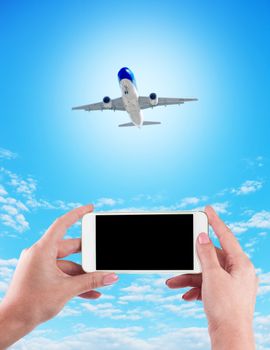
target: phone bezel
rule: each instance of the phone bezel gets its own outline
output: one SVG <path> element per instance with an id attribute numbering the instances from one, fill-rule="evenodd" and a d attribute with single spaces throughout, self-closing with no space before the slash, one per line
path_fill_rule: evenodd
<path id="1" fill-rule="evenodd" d="M 179 214 L 177 215 L 186 214 L 193 214 L 193 226 L 194 230 L 193 235 L 194 238 L 193 245 L 194 269 L 190 270 L 105 270 L 111 272 L 133 274 L 151 274 L 174 273 L 180 274 L 191 273 L 201 273 L 201 267 L 199 259 L 197 255 L 196 248 L 196 240 L 198 236 L 202 231 L 208 234 L 208 219 L 206 214 L 202 211 L 171 211 L 169 212 L 97 212 L 89 213 L 84 216 L 82 220 L 82 267 L 85 272 L 92 272 L 96 271 L 96 229 L 95 224 L 96 222 L 95 217 L 98 215 L 154 215 Z"/>

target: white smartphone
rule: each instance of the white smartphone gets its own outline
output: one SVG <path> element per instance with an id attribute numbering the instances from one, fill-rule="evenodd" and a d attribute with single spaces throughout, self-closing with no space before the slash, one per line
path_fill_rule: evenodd
<path id="1" fill-rule="evenodd" d="M 99 212 L 86 214 L 83 218 L 82 223 L 82 266 L 85 272 L 102 271 L 112 271 L 118 273 L 201 273 L 201 266 L 196 251 L 196 240 L 198 235 L 202 232 L 208 233 L 208 222 L 207 215 L 203 212 L 199 211 L 195 212 L 182 212 L 150 212 L 136 213 L 124 212 Z"/>

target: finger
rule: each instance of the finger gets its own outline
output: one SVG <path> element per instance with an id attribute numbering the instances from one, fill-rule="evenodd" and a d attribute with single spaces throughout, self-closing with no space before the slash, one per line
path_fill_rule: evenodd
<path id="1" fill-rule="evenodd" d="M 100 292 L 93 290 L 90 291 L 85 293 L 83 293 L 77 296 L 85 299 L 98 299 L 102 294 Z"/>
<path id="2" fill-rule="evenodd" d="M 93 205 L 89 204 L 91 205 L 87 205 L 76 208 L 65 214 L 54 221 L 52 225 L 48 229 L 43 237 L 43 239 L 48 240 L 60 240 L 65 234 L 67 229 L 75 223 L 80 219 L 86 214 L 93 211 Z"/>
<path id="3" fill-rule="evenodd" d="M 187 301 L 201 300 L 201 290 L 202 289 L 194 287 L 196 288 L 193 288 L 188 291 L 184 294 L 183 294 L 182 298 Z"/>
<path id="4" fill-rule="evenodd" d="M 206 206 L 205 211 L 208 217 L 209 223 L 212 227 L 220 242 L 221 246 L 225 253 L 230 255 L 232 256 L 244 253 L 238 241 L 231 231 L 219 217 L 211 206 Z"/>
<path id="5" fill-rule="evenodd" d="M 185 275 L 181 275 L 168 279 L 166 282 L 167 286 L 172 289 L 190 287 L 200 287 L 202 282 L 202 275 L 200 274 L 183 274 Z"/>
<path id="6" fill-rule="evenodd" d="M 60 241 L 58 247 L 57 259 L 58 258 L 62 258 L 67 256 L 71 254 L 77 253 L 81 251 L 81 240 L 80 238 L 76 238 L 74 239 L 65 239 Z"/>
<path id="7" fill-rule="evenodd" d="M 166 282 L 167 286 L 172 289 L 182 288 L 189 287 L 200 287 L 202 282 L 202 274 L 184 274 L 168 279 Z M 225 267 L 225 260 L 224 253 L 221 248 L 215 247 L 219 262 L 222 267 Z"/>
<path id="8" fill-rule="evenodd" d="M 61 271 L 71 276 L 79 275 L 81 274 L 85 274 L 85 273 L 82 268 L 81 265 L 78 264 L 70 261 L 64 260 L 57 260 L 57 265 L 60 270 L 61 268 Z M 92 290 L 85 293 L 78 295 L 79 297 L 87 299 L 96 299 L 100 297 L 101 295 L 101 293 L 97 291 L 93 290 Z"/>
<path id="9" fill-rule="evenodd" d="M 220 268 L 220 266 L 215 248 L 210 239 L 207 233 L 200 233 L 197 240 L 196 245 L 198 256 L 199 257 L 202 269 L 202 274 L 207 273 L 211 270 Z"/>
<path id="10" fill-rule="evenodd" d="M 221 249 L 217 247 L 215 247 L 215 248 L 217 255 L 220 265 L 220 266 L 224 268 L 225 266 L 226 258 L 224 254 L 224 251 Z"/>
<path id="11" fill-rule="evenodd" d="M 78 264 L 71 261 L 65 260 L 57 260 L 56 263 L 57 263 L 57 267 L 63 272 L 67 274 L 72 276 L 75 275 L 85 274 L 84 270 L 83 270 L 81 265 Z"/>
<path id="12" fill-rule="evenodd" d="M 69 283 L 71 292 L 74 296 L 83 294 L 91 290 L 101 287 L 111 285 L 117 282 L 119 278 L 116 274 L 112 273 L 104 272 L 95 272 L 91 273 L 86 273 L 79 275 L 71 277 Z"/>

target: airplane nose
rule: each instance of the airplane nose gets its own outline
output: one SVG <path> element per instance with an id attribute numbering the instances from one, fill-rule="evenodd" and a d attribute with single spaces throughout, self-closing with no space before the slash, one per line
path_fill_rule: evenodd
<path id="1" fill-rule="evenodd" d="M 127 67 L 124 67 L 120 69 L 118 73 L 118 78 L 120 82 L 123 79 L 127 79 L 133 82 L 134 80 L 134 76 L 131 70 Z"/>

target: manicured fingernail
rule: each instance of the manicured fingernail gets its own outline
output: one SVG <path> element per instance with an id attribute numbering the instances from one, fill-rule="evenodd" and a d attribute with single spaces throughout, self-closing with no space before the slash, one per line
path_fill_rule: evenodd
<path id="1" fill-rule="evenodd" d="M 208 234 L 204 233 L 200 233 L 199 237 L 198 238 L 200 244 L 206 244 L 210 242 L 210 240 Z"/>
<path id="2" fill-rule="evenodd" d="M 119 277 L 114 273 L 110 273 L 112 274 L 105 275 L 103 279 L 103 285 L 110 285 L 118 281 Z"/>

